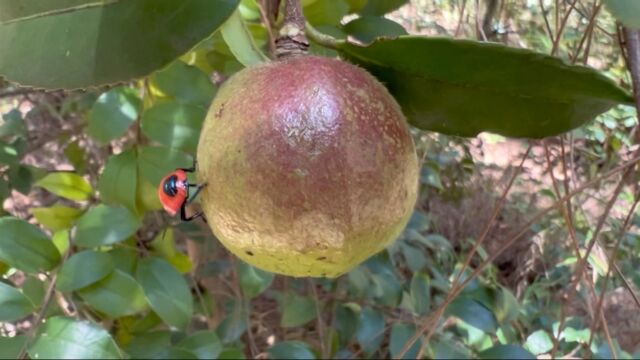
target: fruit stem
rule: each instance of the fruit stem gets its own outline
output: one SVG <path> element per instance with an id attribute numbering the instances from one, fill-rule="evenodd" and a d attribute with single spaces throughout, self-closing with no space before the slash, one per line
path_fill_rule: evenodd
<path id="1" fill-rule="evenodd" d="M 285 0 L 284 17 L 284 22 L 279 32 L 279 36 L 276 40 L 276 55 L 278 59 L 282 59 L 294 56 L 305 55 L 309 47 L 309 43 L 305 35 L 305 19 L 300 2 L 300 0 Z"/>

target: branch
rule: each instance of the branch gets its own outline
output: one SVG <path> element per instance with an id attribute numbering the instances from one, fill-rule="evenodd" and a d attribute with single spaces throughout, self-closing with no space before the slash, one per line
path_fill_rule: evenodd
<path id="1" fill-rule="evenodd" d="M 30 88 L 18 88 L 18 89 L 6 91 L 4 92 L 0 92 L 0 98 L 11 97 L 29 94 L 30 93 L 43 92 L 43 90 L 36 89 Z"/>
<path id="2" fill-rule="evenodd" d="M 305 35 L 305 20 L 300 2 L 300 0 L 285 0 L 284 19 L 283 25 L 276 40 L 276 55 L 278 59 L 282 59 L 306 54 L 309 47 L 309 43 Z"/>
<path id="3" fill-rule="evenodd" d="M 631 75 L 633 86 L 634 98 L 638 116 L 640 116 L 640 30 L 636 30 L 625 27 L 624 30 L 628 60 L 627 66 Z"/>

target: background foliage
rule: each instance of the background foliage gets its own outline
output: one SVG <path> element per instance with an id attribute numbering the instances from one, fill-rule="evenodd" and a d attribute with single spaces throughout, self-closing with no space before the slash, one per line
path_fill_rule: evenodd
<path id="1" fill-rule="evenodd" d="M 600 1 L 303 0 L 304 13 L 315 30 L 338 39 L 330 44 L 314 37 L 309 52 L 325 56 L 339 56 L 363 66 L 385 82 L 409 119 L 422 163 L 420 200 L 406 230 L 392 246 L 338 279 L 294 279 L 263 272 L 229 255 L 202 222 L 182 223 L 162 212 L 155 186 L 166 173 L 191 164 L 206 111 L 221 83 L 244 67 L 264 61 L 273 51 L 273 33 L 282 19 L 271 15 L 264 3 L 253 0 L 122 0 L 118 1 L 62 0 L 51 2 L 0 0 L 0 74 L 7 76 L 0 90 L 0 197 L 3 201 L 0 225 L 0 358 L 139 358 L 298 358 L 423 357 L 532 358 L 536 356 L 638 357 L 639 327 L 637 288 L 640 283 L 636 174 L 618 166 L 637 162 L 637 115 L 630 96 L 631 84 L 620 43 L 620 31 L 609 9 L 628 25 L 635 27 L 633 1 Z M 568 204 L 557 200 L 573 190 L 578 192 Z M 502 136 L 540 138 L 557 135 L 540 141 L 508 139 Z M 68 90 L 42 93 L 39 88 Z"/>

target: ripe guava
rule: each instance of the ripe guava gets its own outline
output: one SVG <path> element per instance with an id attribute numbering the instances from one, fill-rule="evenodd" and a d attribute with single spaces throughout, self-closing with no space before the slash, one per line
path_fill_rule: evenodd
<path id="1" fill-rule="evenodd" d="M 397 103 L 382 84 L 364 70 L 340 60 L 313 56 L 301 56 L 247 68 L 235 74 L 222 86 L 209 110 L 201 134 L 197 153 L 199 182 L 207 184 L 200 196 L 205 215 L 215 235 L 233 253 L 246 262 L 264 270 L 291 276 L 335 277 L 348 271 L 361 262 L 383 249 L 400 234 L 412 212 L 417 196 L 418 163 L 413 141 L 405 119 Z"/>

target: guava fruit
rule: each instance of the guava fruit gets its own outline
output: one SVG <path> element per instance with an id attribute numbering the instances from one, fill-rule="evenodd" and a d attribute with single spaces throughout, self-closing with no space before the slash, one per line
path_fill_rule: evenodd
<path id="1" fill-rule="evenodd" d="M 216 236 L 230 251 L 243 260 L 261 269 L 291 276 L 336 277 L 383 249 L 401 233 L 411 214 L 417 197 L 418 162 L 413 141 L 405 119 L 397 103 L 382 84 L 364 70 L 340 60 L 313 56 L 300 56 L 247 68 L 235 74 L 223 84 L 210 108 L 202 129 L 197 152 L 199 182 L 207 184 L 199 197 L 209 225 Z"/>

